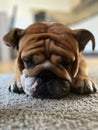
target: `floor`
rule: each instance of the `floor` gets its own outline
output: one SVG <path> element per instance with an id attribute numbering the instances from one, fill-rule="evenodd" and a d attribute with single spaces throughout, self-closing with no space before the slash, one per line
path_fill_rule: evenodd
<path id="1" fill-rule="evenodd" d="M 71 93 L 63 99 L 59 100 L 55 100 L 45 99 L 44 100 L 38 99 L 28 96 L 28 97 L 24 94 L 20 94 L 10 93 L 7 88 L 7 85 L 12 78 L 14 74 L 0 74 L 0 130 L 98 130 L 98 93 L 89 95 L 79 95 L 72 93 Z M 98 84 L 98 59 L 92 59 L 87 58 L 87 60 L 90 66 L 89 67 L 89 74 L 92 79 Z"/>
<path id="2" fill-rule="evenodd" d="M 13 72 L 14 68 L 14 62 L 16 61 L 5 61 L 3 62 L 4 61 L 0 62 L 0 73 L 9 73 Z"/>

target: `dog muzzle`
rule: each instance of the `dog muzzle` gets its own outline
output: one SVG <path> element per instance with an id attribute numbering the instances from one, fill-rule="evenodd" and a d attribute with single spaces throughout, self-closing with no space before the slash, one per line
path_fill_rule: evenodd
<path id="1" fill-rule="evenodd" d="M 64 97 L 70 92 L 70 84 L 69 82 L 59 78 L 52 72 L 48 70 L 44 70 L 39 73 L 36 77 L 26 76 L 25 71 L 24 69 L 23 72 L 20 78 L 21 82 L 24 92 L 28 95 L 30 95 L 37 98 L 58 98 L 56 99 Z"/>

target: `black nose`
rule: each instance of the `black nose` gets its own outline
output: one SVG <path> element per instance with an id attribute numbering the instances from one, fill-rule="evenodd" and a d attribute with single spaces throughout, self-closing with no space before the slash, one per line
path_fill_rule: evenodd
<path id="1" fill-rule="evenodd" d="M 48 70 L 44 70 L 42 71 L 38 74 L 38 78 L 41 78 L 42 80 L 47 82 L 55 78 L 56 78 L 56 76 L 52 71 Z"/>

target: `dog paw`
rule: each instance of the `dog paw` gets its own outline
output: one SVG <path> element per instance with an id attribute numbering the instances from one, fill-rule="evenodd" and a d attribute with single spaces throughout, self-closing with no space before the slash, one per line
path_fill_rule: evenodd
<path id="1" fill-rule="evenodd" d="M 89 79 L 85 78 L 80 78 L 82 79 L 77 78 L 74 83 L 73 87 L 72 88 L 73 91 L 80 94 L 92 94 L 98 91 L 98 87 L 94 82 Z"/>
<path id="2" fill-rule="evenodd" d="M 23 91 L 22 85 L 21 84 L 19 80 L 15 81 L 17 82 L 14 82 L 9 85 L 8 86 L 8 90 L 11 92 L 18 93 L 22 93 Z"/>

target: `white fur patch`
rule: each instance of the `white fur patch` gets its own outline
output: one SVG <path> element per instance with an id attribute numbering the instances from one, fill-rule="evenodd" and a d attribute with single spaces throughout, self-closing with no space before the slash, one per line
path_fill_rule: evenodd
<path id="1" fill-rule="evenodd" d="M 51 66 L 51 65 L 48 61 L 44 63 L 43 66 L 45 68 L 50 68 Z"/>
<path id="2" fill-rule="evenodd" d="M 35 79 L 35 77 L 26 77 L 25 72 L 24 70 L 23 73 L 20 78 L 23 89 L 25 93 L 29 95 L 33 93 L 31 93 L 32 89 L 34 92 L 36 90 L 37 82 Z"/>

